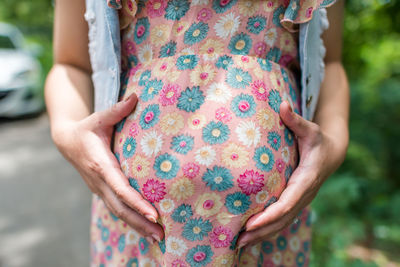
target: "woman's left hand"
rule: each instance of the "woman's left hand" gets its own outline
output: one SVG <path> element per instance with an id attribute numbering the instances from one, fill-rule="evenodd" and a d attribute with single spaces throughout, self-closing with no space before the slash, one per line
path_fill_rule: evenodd
<path id="1" fill-rule="evenodd" d="M 271 237 L 282 230 L 293 222 L 300 211 L 308 205 L 315 197 L 319 189 L 328 176 L 334 172 L 340 165 L 344 159 L 344 154 L 339 152 L 342 145 L 339 140 L 334 138 L 323 131 L 319 125 L 313 122 L 306 120 L 299 115 L 293 112 L 288 102 L 284 101 L 280 107 L 280 116 L 285 125 L 292 130 L 297 138 L 300 158 L 299 164 L 291 176 L 286 187 L 280 196 L 278 200 L 263 211 L 251 217 L 247 222 L 245 226 L 246 230 L 240 234 L 237 244 L 239 248 L 248 245 L 254 244 Z"/>

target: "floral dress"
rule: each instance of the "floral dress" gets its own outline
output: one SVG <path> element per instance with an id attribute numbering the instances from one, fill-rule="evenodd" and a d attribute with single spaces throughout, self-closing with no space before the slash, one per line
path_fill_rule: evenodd
<path id="1" fill-rule="evenodd" d="M 159 223 L 164 229 L 165 237 L 162 241 L 153 243 L 111 213 L 97 196 L 93 197 L 91 236 L 91 266 L 307 266 L 309 261 L 311 231 L 309 206 L 303 210 L 296 221 L 274 236 L 255 245 L 237 249 L 237 239 L 249 217 L 262 211 L 278 199 L 298 163 L 297 143 L 292 133 L 279 118 L 279 105 L 285 99 L 300 114 L 298 32 L 299 24 L 310 20 L 315 9 L 331 5 L 333 0 L 207 0 L 108 0 L 109 8 L 119 9 L 122 50 L 121 100 L 134 92 L 139 98 L 134 111 L 116 126 L 114 152 L 131 186 L 153 205 L 159 213 Z"/>

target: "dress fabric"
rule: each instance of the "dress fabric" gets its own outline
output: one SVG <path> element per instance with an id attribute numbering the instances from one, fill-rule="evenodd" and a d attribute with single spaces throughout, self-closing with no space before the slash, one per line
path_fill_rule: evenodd
<path id="1" fill-rule="evenodd" d="M 311 18 L 313 10 L 326 1 L 251 0 L 169 0 L 125 1 L 109 0 L 109 6 L 120 10 L 122 58 L 121 100 L 135 92 L 139 100 L 134 111 L 115 127 L 114 152 L 131 186 L 153 205 L 159 213 L 159 222 L 165 233 L 165 239 L 154 244 L 111 213 L 97 196 L 93 197 L 91 235 L 91 266 L 308 266 L 311 242 L 311 223 L 310 208 L 306 207 L 298 216 L 297 220 L 276 235 L 255 245 L 237 249 L 236 241 L 248 218 L 266 208 L 278 199 L 298 163 L 297 143 L 292 133 L 279 119 L 279 105 L 284 100 L 288 100 L 295 112 L 300 113 L 297 25 Z"/>

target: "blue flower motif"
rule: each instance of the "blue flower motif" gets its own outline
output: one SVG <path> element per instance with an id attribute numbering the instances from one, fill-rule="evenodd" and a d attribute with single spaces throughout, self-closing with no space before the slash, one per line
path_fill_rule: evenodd
<path id="1" fill-rule="evenodd" d="M 251 117 L 256 111 L 256 104 L 254 99 L 252 95 L 240 93 L 242 94 L 238 95 L 234 98 L 233 99 L 231 103 L 231 108 L 235 115 L 241 118 Z"/>
<path id="2" fill-rule="evenodd" d="M 282 251 L 283 250 L 285 249 L 287 245 L 287 241 L 285 237 L 281 235 L 277 238 L 276 242 L 278 249 Z"/>
<path id="3" fill-rule="evenodd" d="M 225 168 L 226 167 L 213 166 L 213 169 L 211 169 L 207 168 L 207 171 L 203 174 L 202 179 L 206 184 L 208 186 L 214 191 L 223 191 L 233 187 L 233 178 L 234 178 L 229 169 Z"/>
<path id="4" fill-rule="evenodd" d="M 268 103 L 273 110 L 277 113 L 279 113 L 280 105 L 282 101 L 280 94 L 278 90 L 277 90 L 274 89 L 269 92 L 268 101 Z"/>
<path id="5" fill-rule="evenodd" d="M 152 105 L 148 105 L 141 113 L 139 123 L 143 130 L 144 129 L 148 129 L 155 125 L 159 120 L 160 111 L 159 106 L 158 104 L 150 104 Z"/>
<path id="6" fill-rule="evenodd" d="M 201 41 L 207 36 L 209 28 L 208 24 L 201 22 L 197 22 L 199 23 L 193 23 L 189 28 L 184 34 L 184 43 L 188 45 L 192 45 Z"/>
<path id="7" fill-rule="evenodd" d="M 285 13 L 285 17 L 291 20 L 295 20 L 298 14 L 298 11 L 301 5 L 299 4 L 300 0 L 291 0 L 289 5 L 286 9 Z"/>
<path id="8" fill-rule="evenodd" d="M 230 68 L 227 73 L 226 82 L 232 87 L 238 89 L 243 89 L 247 86 L 249 85 L 252 80 L 251 76 L 248 72 L 243 70 L 239 68 Z"/>
<path id="9" fill-rule="evenodd" d="M 179 160 L 173 155 L 166 153 L 165 153 L 156 157 L 153 166 L 153 168 L 156 172 L 156 176 L 162 179 L 169 179 L 167 180 L 174 178 L 177 174 L 179 170 L 180 166 Z"/>
<path id="10" fill-rule="evenodd" d="M 125 158 L 129 158 L 133 156 L 135 152 L 136 148 L 136 140 L 132 137 L 127 137 L 124 143 L 123 148 L 123 155 Z"/>
<path id="11" fill-rule="evenodd" d="M 134 178 L 130 177 L 128 178 L 130 186 L 140 193 L 140 187 L 137 180 Z"/>
<path id="12" fill-rule="evenodd" d="M 277 151 L 280 148 L 281 144 L 281 137 L 277 132 L 273 131 L 272 131 L 268 133 L 268 143 L 273 149 Z"/>
<path id="13" fill-rule="evenodd" d="M 140 44 L 148 37 L 149 33 L 149 29 L 150 25 L 149 21 L 147 17 L 144 17 L 137 20 L 134 31 L 134 39 L 137 44 Z"/>
<path id="14" fill-rule="evenodd" d="M 200 267 L 205 266 L 209 263 L 210 263 L 214 254 L 214 253 L 209 245 L 197 245 L 197 246 L 189 250 L 186 256 L 186 260 L 189 264 L 190 266 L 195 267 Z"/>
<path id="15" fill-rule="evenodd" d="M 143 237 L 141 237 L 139 241 L 139 248 L 140 252 L 142 255 L 146 254 L 149 250 L 149 244 L 147 240 Z"/>
<path id="16" fill-rule="evenodd" d="M 234 192 L 236 193 L 228 194 L 225 200 L 225 205 L 228 211 L 233 214 L 236 215 L 242 214 L 246 212 L 249 208 L 251 203 L 250 198 L 250 197 L 246 195 L 241 192 Z"/>
<path id="17" fill-rule="evenodd" d="M 305 261 L 305 256 L 303 252 L 299 252 L 296 257 L 296 260 L 297 266 L 302 267 L 304 265 Z"/>
<path id="18" fill-rule="evenodd" d="M 265 28 L 266 24 L 266 20 L 264 17 L 260 16 L 253 16 L 248 19 L 247 25 L 246 29 L 250 32 L 254 34 L 259 34 Z"/>
<path id="19" fill-rule="evenodd" d="M 166 10 L 165 8 L 166 13 L 165 14 L 165 18 L 171 20 L 179 20 L 186 14 L 189 9 L 190 4 L 189 1 L 185 0 L 170 0 L 167 5 Z"/>
<path id="20" fill-rule="evenodd" d="M 270 61 L 266 59 L 258 58 L 257 61 L 259 64 L 262 70 L 266 71 L 270 71 L 269 72 L 272 70 L 272 65 Z"/>
<path id="21" fill-rule="evenodd" d="M 173 212 L 171 216 L 172 219 L 176 222 L 181 223 L 185 223 L 193 214 L 191 206 L 187 204 L 182 204 L 176 208 Z"/>
<path id="22" fill-rule="evenodd" d="M 104 256 L 105 255 L 106 255 L 106 259 L 110 261 L 112 259 L 113 253 L 112 247 L 109 245 L 108 245 L 105 250 Z"/>
<path id="23" fill-rule="evenodd" d="M 283 68 L 281 68 L 281 71 L 282 77 L 285 82 L 289 82 L 289 79 L 287 71 Z"/>
<path id="24" fill-rule="evenodd" d="M 252 40 L 248 34 L 244 33 L 239 33 L 232 37 L 228 46 L 232 54 L 239 55 L 247 55 L 249 52 L 252 46 Z"/>
<path id="25" fill-rule="evenodd" d="M 107 242 L 108 239 L 110 234 L 108 227 L 102 227 L 101 232 L 101 238 L 103 242 Z"/>
<path id="26" fill-rule="evenodd" d="M 199 86 L 194 86 L 191 88 L 187 87 L 184 91 L 181 91 L 179 98 L 178 96 L 178 101 L 177 106 L 179 109 L 184 110 L 188 112 L 193 112 L 200 108 L 200 107 L 204 102 L 205 97 Z"/>
<path id="27" fill-rule="evenodd" d="M 139 79 L 138 85 L 142 86 L 146 85 L 146 84 L 151 77 L 151 71 L 149 70 L 145 70 L 141 75 Z"/>
<path id="28" fill-rule="evenodd" d="M 199 218 L 195 218 L 189 219 L 187 223 L 185 224 L 183 228 L 182 235 L 183 237 L 190 241 L 199 241 L 203 240 L 204 237 L 208 235 L 208 234 L 212 229 L 212 225 L 209 220 L 203 220 L 200 216 Z"/>
<path id="29" fill-rule="evenodd" d="M 134 68 L 136 65 L 137 67 L 138 62 L 138 59 L 136 55 L 128 55 L 128 63 L 129 69 Z M 126 77 L 129 78 L 129 77 L 130 76 Z M 124 84 L 126 84 L 125 82 Z"/>
<path id="30" fill-rule="evenodd" d="M 281 51 L 279 48 L 275 47 L 270 49 L 266 56 L 266 59 L 274 62 L 278 63 L 281 57 L 282 52 Z"/>
<path id="31" fill-rule="evenodd" d="M 189 135 L 187 135 L 181 134 L 183 135 L 175 136 L 172 138 L 171 147 L 169 147 L 178 153 L 186 155 L 189 151 L 193 149 L 194 141 L 194 137 Z"/>
<path id="32" fill-rule="evenodd" d="M 118 248 L 119 252 L 123 253 L 122 252 L 124 251 L 125 247 L 125 234 L 121 234 L 119 238 L 118 244 Z"/>
<path id="33" fill-rule="evenodd" d="M 236 248 L 236 246 L 239 235 L 242 231 L 240 231 L 240 232 L 236 234 L 231 242 L 229 249 L 231 250 L 235 250 Z"/>
<path id="34" fill-rule="evenodd" d="M 223 1 L 217 0 L 213 0 L 213 4 L 212 6 L 216 13 L 223 13 L 231 8 L 237 1 L 238 0 L 227 0 Z"/>
<path id="35" fill-rule="evenodd" d="M 273 252 L 274 248 L 274 247 L 273 243 L 272 243 L 268 241 L 263 241 L 261 245 L 262 251 L 267 254 L 269 254 Z"/>
<path id="36" fill-rule="evenodd" d="M 192 69 L 197 66 L 198 62 L 198 57 L 195 55 L 182 55 L 177 58 L 177 62 L 176 63 L 177 69 L 181 70 Z"/>
<path id="37" fill-rule="evenodd" d="M 288 182 L 293 172 L 293 170 L 292 166 L 288 165 L 290 166 L 287 166 L 285 170 L 285 174 L 283 175 L 285 175 L 285 179 L 286 183 Z"/>
<path id="38" fill-rule="evenodd" d="M 163 239 L 159 242 L 158 243 L 160 249 L 163 255 L 164 254 L 165 254 L 166 249 L 165 238 Z"/>
<path id="39" fill-rule="evenodd" d="M 216 63 L 215 64 L 217 68 L 221 68 L 225 70 L 229 70 L 227 69 L 233 64 L 233 60 L 232 57 L 226 55 L 222 55 L 224 56 L 219 57 Z"/>
<path id="40" fill-rule="evenodd" d="M 115 221 L 118 221 L 120 219 L 118 217 L 111 212 L 110 213 L 111 218 Z"/>
<path id="41" fill-rule="evenodd" d="M 159 92 L 162 89 L 163 83 L 161 80 L 153 79 L 155 80 L 149 80 L 146 84 L 144 89 L 142 92 L 141 97 L 140 95 L 141 100 L 145 102 L 153 99 Z"/>
<path id="42" fill-rule="evenodd" d="M 288 146 L 292 146 L 294 142 L 294 137 L 293 133 L 289 128 L 285 127 L 284 132 L 285 140 L 288 145 Z"/>
<path id="43" fill-rule="evenodd" d="M 277 198 L 274 196 L 270 198 L 266 204 L 265 203 L 264 209 L 268 208 L 269 206 L 277 201 Z"/>
<path id="44" fill-rule="evenodd" d="M 272 170 L 274 163 L 274 156 L 271 150 L 268 148 L 264 146 L 261 146 L 256 149 L 254 153 L 253 159 L 256 163 L 256 167 L 263 171 L 267 172 L 271 170 Z"/>
<path id="45" fill-rule="evenodd" d="M 278 27 L 282 28 L 282 26 L 280 22 L 280 17 L 285 11 L 285 7 L 282 5 L 280 6 L 275 10 L 273 14 L 273 18 L 272 20 L 274 24 Z"/>
<path id="46" fill-rule="evenodd" d="M 126 116 L 125 118 L 121 120 L 121 121 L 116 124 L 115 128 L 116 132 L 121 132 L 123 128 L 126 121 Z"/>
<path id="47" fill-rule="evenodd" d="M 220 121 L 216 122 L 214 121 L 210 121 L 202 130 L 202 137 L 204 141 L 210 144 L 221 144 L 228 140 L 230 134 L 230 130 L 228 126 Z"/>
<path id="48" fill-rule="evenodd" d="M 171 40 L 171 41 L 166 44 L 160 48 L 159 58 L 162 58 L 174 56 L 176 52 L 176 47 L 177 43 L 176 42 Z"/>

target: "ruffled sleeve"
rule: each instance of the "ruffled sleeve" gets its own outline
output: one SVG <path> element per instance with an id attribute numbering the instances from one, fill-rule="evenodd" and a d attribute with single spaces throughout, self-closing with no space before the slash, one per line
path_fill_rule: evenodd
<path id="1" fill-rule="evenodd" d="M 296 24 L 301 24 L 307 22 L 311 20 L 315 11 L 319 9 L 328 7 L 334 4 L 338 0 L 287 0 L 288 4 L 281 17 L 280 21 L 282 26 L 286 28 L 289 32 L 294 32 L 298 30 Z"/>
<path id="2" fill-rule="evenodd" d="M 110 8 L 118 9 L 119 13 L 119 19 L 120 29 L 122 29 L 126 28 L 135 16 L 138 8 L 138 5 L 136 0 L 107 0 L 107 3 Z"/>

